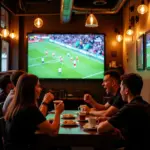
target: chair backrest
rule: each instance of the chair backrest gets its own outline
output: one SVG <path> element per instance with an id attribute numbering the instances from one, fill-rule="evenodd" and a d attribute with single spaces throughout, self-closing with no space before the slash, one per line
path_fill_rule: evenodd
<path id="1" fill-rule="evenodd" d="M 6 136 L 5 127 L 5 122 L 4 117 L 1 117 L 0 120 L 0 148 L 3 150 L 5 143 Z"/>
<path id="2" fill-rule="evenodd" d="M 0 117 L 3 117 L 3 111 L 2 110 L 4 102 L 1 102 L 0 105 Z"/>
<path id="3" fill-rule="evenodd" d="M 6 137 L 5 126 L 5 121 L 4 117 L 1 117 L 0 120 L 0 132 L 4 139 Z"/>

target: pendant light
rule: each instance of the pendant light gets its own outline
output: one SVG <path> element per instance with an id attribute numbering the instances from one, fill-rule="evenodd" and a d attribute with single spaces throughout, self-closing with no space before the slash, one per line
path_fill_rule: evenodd
<path id="1" fill-rule="evenodd" d="M 143 15 L 144 14 L 148 12 L 148 7 L 144 4 L 144 0 L 142 0 L 141 3 L 137 8 L 138 13 Z"/>
<path id="2" fill-rule="evenodd" d="M 9 36 L 9 31 L 5 26 L 4 30 L 3 28 L 1 32 L 2 36 L 3 37 L 5 38 Z"/>
<path id="3" fill-rule="evenodd" d="M 128 29 L 126 32 L 126 34 L 130 36 L 133 35 L 134 31 L 132 29 L 130 25 Z"/>
<path id="4" fill-rule="evenodd" d="M 4 15 L 5 23 L 4 27 L 1 32 L 2 37 L 7 38 L 9 35 L 9 31 L 6 26 L 6 12 Z"/>
<path id="5" fill-rule="evenodd" d="M 118 33 L 116 36 L 116 40 L 119 42 L 121 42 L 123 39 L 122 35 Z"/>
<path id="6" fill-rule="evenodd" d="M 43 25 L 43 20 L 42 19 L 38 17 L 38 19 L 37 17 L 34 21 L 34 26 L 38 28 L 41 28 Z"/>
<path id="7" fill-rule="evenodd" d="M 98 27 L 98 22 L 95 16 L 93 16 L 95 15 L 91 13 L 87 18 L 85 23 L 85 27 Z"/>
<path id="8" fill-rule="evenodd" d="M 126 34 L 130 36 L 133 35 L 134 31 L 132 30 L 131 21 L 130 10 L 131 12 L 130 1 L 130 0 L 129 1 L 129 26 L 127 32 L 126 30 Z"/>
<path id="9" fill-rule="evenodd" d="M 16 33 L 15 35 L 14 31 L 12 31 L 9 36 L 10 36 L 10 38 L 14 39 L 16 37 Z"/>

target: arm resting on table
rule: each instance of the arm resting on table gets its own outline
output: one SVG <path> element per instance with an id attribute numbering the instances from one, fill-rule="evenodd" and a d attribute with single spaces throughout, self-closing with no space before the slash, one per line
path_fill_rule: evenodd
<path id="1" fill-rule="evenodd" d="M 51 123 L 50 124 L 48 120 L 47 122 L 47 120 L 42 123 L 38 125 L 38 127 L 40 130 L 40 131 L 45 133 L 49 135 L 57 135 L 59 130 L 60 122 L 60 114 L 56 113 L 55 118 L 52 124 Z"/>

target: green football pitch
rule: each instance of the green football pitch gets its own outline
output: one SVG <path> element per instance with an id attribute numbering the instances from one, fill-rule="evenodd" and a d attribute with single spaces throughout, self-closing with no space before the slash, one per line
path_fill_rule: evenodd
<path id="1" fill-rule="evenodd" d="M 42 42 L 30 43 L 28 45 L 28 72 L 36 75 L 40 78 L 60 78 L 67 79 L 72 78 L 81 79 L 98 79 L 103 78 L 104 66 L 104 62 L 94 58 L 81 53 L 59 45 L 48 41 L 40 41 Z M 76 57 L 78 57 L 78 61 L 76 61 L 76 67 L 74 67 L 73 60 L 76 60 Z M 62 68 L 62 72 L 60 73 L 58 72 L 58 68 Z M 60 57 L 62 57 L 64 61 L 60 62 L 60 61 Z M 42 58 L 44 58 L 44 63 L 42 63 Z M 55 56 L 51 56 L 54 52 Z M 48 52 L 46 56 L 46 51 Z M 73 58 L 71 61 L 71 57 Z"/>

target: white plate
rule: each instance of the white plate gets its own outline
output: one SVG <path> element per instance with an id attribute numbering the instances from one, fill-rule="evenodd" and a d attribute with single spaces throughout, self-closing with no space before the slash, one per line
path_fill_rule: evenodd
<path id="1" fill-rule="evenodd" d="M 89 123 L 86 123 L 83 127 L 84 130 L 97 130 L 97 124 L 95 127 L 91 127 Z"/>
<path id="2" fill-rule="evenodd" d="M 65 126 L 78 126 L 78 123 L 76 121 L 75 124 L 63 124 L 63 123 L 60 125 Z"/>
<path id="3" fill-rule="evenodd" d="M 67 116 L 63 116 L 66 114 L 60 116 L 62 117 L 60 118 L 65 119 L 75 119 L 76 116 L 75 115 L 69 116 L 65 115 Z"/>

